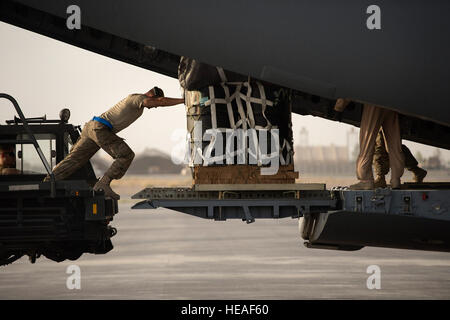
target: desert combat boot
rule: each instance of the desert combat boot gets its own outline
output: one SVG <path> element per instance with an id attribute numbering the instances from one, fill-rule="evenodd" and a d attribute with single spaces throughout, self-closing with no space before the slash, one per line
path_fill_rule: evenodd
<path id="1" fill-rule="evenodd" d="M 413 173 L 413 181 L 416 183 L 422 183 L 427 174 L 427 171 L 417 166 L 409 170 Z"/>
<path id="2" fill-rule="evenodd" d="M 120 196 L 111 189 L 110 184 L 111 180 L 109 177 L 103 176 L 94 186 L 93 190 L 95 191 L 99 191 L 103 190 L 105 194 L 106 197 L 109 197 L 116 200 L 120 200 Z"/>

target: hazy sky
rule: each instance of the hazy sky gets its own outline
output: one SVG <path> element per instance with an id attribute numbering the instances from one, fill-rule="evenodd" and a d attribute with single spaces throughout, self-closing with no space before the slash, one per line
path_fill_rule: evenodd
<path id="1" fill-rule="evenodd" d="M 82 125 L 94 116 L 101 114 L 130 93 L 143 93 L 154 86 L 161 87 L 167 96 L 180 97 L 181 93 L 177 80 L 87 51 L 31 32 L 0 22 L 0 39 L 2 46 L 0 53 L 0 91 L 11 95 L 16 98 L 26 117 L 34 117 L 46 114 L 48 119 L 57 117 L 61 108 L 69 108 L 72 112 L 70 123 Z M 129 127 L 119 133 L 137 154 L 147 148 L 156 148 L 169 153 L 176 142 L 171 140 L 171 136 L 175 129 L 186 129 L 185 110 L 183 104 L 168 108 L 159 108 L 155 110 L 145 110 L 144 115 Z M 347 132 L 352 126 L 315 117 L 293 114 L 294 142 L 302 126 L 309 130 L 309 143 L 319 145 L 345 145 Z M 8 101 L 1 99 L 0 104 L 0 122 L 14 118 L 14 110 Z M 434 153 L 436 148 L 409 142 L 405 142 L 414 153 L 418 150 L 428 156 Z M 450 151 L 441 150 L 446 161 L 450 161 Z"/>

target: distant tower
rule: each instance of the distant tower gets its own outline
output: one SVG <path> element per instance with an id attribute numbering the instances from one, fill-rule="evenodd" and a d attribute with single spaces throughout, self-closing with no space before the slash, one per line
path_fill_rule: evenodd
<path id="1" fill-rule="evenodd" d="M 357 130 L 354 129 L 356 128 L 351 128 L 347 133 L 347 146 L 348 158 L 351 162 L 352 161 L 356 160 L 358 152 L 359 152 L 359 134 Z"/>
<path id="2" fill-rule="evenodd" d="M 308 137 L 309 135 L 308 130 L 304 127 L 301 128 L 299 135 L 299 146 L 308 146 L 309 144 Z"/>

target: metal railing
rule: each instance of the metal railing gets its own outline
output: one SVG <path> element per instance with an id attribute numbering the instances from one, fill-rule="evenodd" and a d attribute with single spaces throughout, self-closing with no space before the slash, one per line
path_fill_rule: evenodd
<path id="1" fill-rule="evenodd" d="M 44 155 L 36 139 L 34 134 L 31 129 L 20 107 L 17 102 L 13 97 L 9 95 L 4 93 L 0 93 L 0 98 L 4 98 L 9 100 L 15 107 L 16 111 L 20 118 L 27 134 L 28 134 L 29 138 L 25 143 L 33 144 L 47 172 L 50 177 L 50 187 L 51 197 L 55 197 L 56 195 L 55 178 L 52 172 L 50 165 Z"/>

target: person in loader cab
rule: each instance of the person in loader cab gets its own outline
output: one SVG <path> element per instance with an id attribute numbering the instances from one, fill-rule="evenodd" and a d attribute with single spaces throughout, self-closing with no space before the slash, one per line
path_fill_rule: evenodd
<path id="1" fill-rule="evenodd" d="M 101 148 L 109 154 L 114 160 L 112 164 L 101 179 L 96 183 L 93 189 L 96 191 L 103 190 L 106 196 L 117 200 L 121 197 L 111 189 L 110 184 L 113 179 L 120 179 L 125 174 L 131 163 L 134 157 L 134 153 L 122 138 L 118 137 L 116 134 L 130 125 L 142 115 L 145 108 L 151 109 L 161 106 L 171 106 L 184 103 L 184 99 L 164 97 L 163 91 L 159 87 L 155 87 L 144 94 L 130 94 L 98 117 L 94 116 L 90 121 L 85 124 L 80 137 L 64 160 L 59 163 L 53 170 L 55 180 L 61 180 L 70 177 L 75 171 L 81 167 Z M 43 181 L 49 181 L 51 177 L 47 176 Z"/>
<path id="2" fill-rule="evenodd" d="M 9 175 L 20 174 L 20 171 L 16 169 L 16 160 L 15 145 L 13 144 L 0 144 L 0 175 Z"/>

